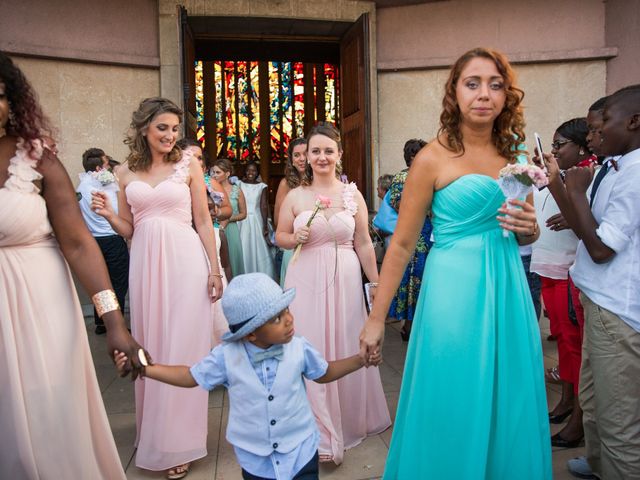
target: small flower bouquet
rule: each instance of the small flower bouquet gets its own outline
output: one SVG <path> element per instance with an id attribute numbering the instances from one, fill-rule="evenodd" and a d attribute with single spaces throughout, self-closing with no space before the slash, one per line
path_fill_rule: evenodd
<path id="1" fill-rule="evenodd" d="M 224 197 L 224 193 L 218 191 L 212 190 L 210 190 L 209 195 L 213 202 L 217 207 L 221 207 Z"/>
<path id="2" fill-rule="evenodd" d="M 506 197 L 507 203 L 512 200 L 523 198 L 532 191 L 532 187 L 542 188 L 548 184 L 548 179 L 543 169 L 531 164 L 510 164 L 501 169 L 499 173 L 498 184 Z M 508 237 L 509 231 L 505 229 L 503 232 L 503 237 Z"/>
<path id="3" fill-rule="evenodd" d="M 309 219 L 306 224 L 306 228 L 310 226 L 314 218 L 320 210 L 330 208 L 331 204 L 331 199 L 322 195 L 318 195 L 315 203 L 315 207 Z M 296 247 L 293 255 L 290 261 L 293 265 L 297 259 L 300 253 L 302 246 L 300 242 Z"/>
<path id="4" fill-rule="evenodd" d="M 101 169 L 100 171 L 92 172 L 92 176 L 98 181 L 99 181 L 102 186 L 106 186 L 116 182 L 116 177 L 110 170 L 106 169 Z"/>
<path id="5" fill-rule="evenodd" d="M 81 173 L 79 177 L 81 181 L 88 181 L 94 189 L 98 191 L 115 192 L 119 192 L 119 185 L 116 177 L 109 169 L 102 169 L 97 171 Z"/>

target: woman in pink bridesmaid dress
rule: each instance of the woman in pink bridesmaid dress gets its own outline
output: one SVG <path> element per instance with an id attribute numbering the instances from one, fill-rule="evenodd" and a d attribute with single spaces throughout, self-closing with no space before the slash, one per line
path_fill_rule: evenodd
<path id="1" fill-rule="evenodd" d="M 53 139 L 42 137 L 50 129 L 30 85 L 9 57 L 0 52 L 0 386 L 0 479 L 73 479 L 126 480 L 109 425 L 96 376 L 81 308 L 69 267 L 73 270 L 89 295 L 103 294 L 112 289 L 102 254 L 86 227 L 68 174 L 56 155 Z M 127 331 L 120 309 L 113 305 L 103 316 L 107 329 L 107 349 L 125 349 L 135 356 L 139 346 Z"/>
<path id="2" fill-rule="evenodd" d="M 213 319 L 212 305 L 223 293 L 212 222 L 207 205 L 207 194 L 203 173 L 198 162 L 189 151 L 182 152 L 176 145 L 182 112 L 174 103 L 162 98 L 150 98 L 142 101 L 132 118 L 131 131 L 127 139 L 131 151 L 126 163 L 119 171 L 120 190 L 118 199 L 119 213 L 115 214 L 104 195 L 94 194 L 93 208 L 107 219 L 118 233 L 131 239 L 130 292 L 132 333 L 147 349 L 154 360 L 164 363 L 193 364 L 211 350 Z M 153 471 L 168 470 L 168 478 L 182 478 L 189 470 L 190 462 L 206 455 L 207 418 L 208 398 L 206 391 L 176 388 L 156 382 L 139 380 L 135 385 L 137 430 L 136 466 Z"/>
<path id="3" fill-rule="evenodd" d="M 288 192 L 280 210 L 276 241 L 282 248 L 291 249 L 303 243 L 298 259 L 290 261 L 286 274 L 285 287 L 296 287 L 296 297 L 289 308 L 297 320 L 297 333 L 307 338 L 328 361 L 359 353 L 359 334 L 367 315 L 363 293 L 361 266 L 370 281 L 377 282 L 378 274 L 373 246 L 368 231 L 367 207 L 355 184 L 342 184 L 336 173 L 342 154 L 339 132 L 330 123 L 313 127 L 308 136 L 307 171 L 311 181 Z M 361 370 L 334 383 L 321 385 L 314 382 L 307 382 L 307 391 L 321 434 L 319 450 L 321 462 L 342 463 L 344 450 L 354 447 L 366 437 L 384 431 L 391 423 L 378 369 L 370 368 Z M 319 195 L 330 198 L 332 206 L 317 213 L 310 227 L 306 227 Z"/>

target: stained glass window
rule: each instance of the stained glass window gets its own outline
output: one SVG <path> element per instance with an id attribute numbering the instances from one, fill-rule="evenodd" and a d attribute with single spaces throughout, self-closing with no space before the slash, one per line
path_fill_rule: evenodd
<path id="1" fill-rule="evenodd" d="M 291 139 L 302 136 L 318 119 L 338 123 L 339 101 L 338 66 L 333 64 L 307 64 L 300 62 L 221 61 L 212 62 L 211 70 L 213 74 L 212 85 L 205 85 L 203 73 L 204 63 L 198 60 L 195 65 L 196 85 L 197 138 L 205 145 L 205 141 L 214 142 L 215 149 L 210 146 L 206 150 L 215 151 L 215 155 L 244 163 L 250 159 L 267 158 L 272 164 L 285 161 L 287 147 Z M 205 132 L 205 112 L 215 112 L 215 121 L 209 121 L 208 125 L 215 126 L 215 132 Z M 269 123 L 261 126 L 261 108 L 268 112 Z M 268 92 L 260 92 L 260 84 L 268 85 Z M 266 134 L 268 142 L 260 142 Z M 312 93 L 305 94 L 305 89 L 312 89 Z M 205 102 L 210 102 L 209 106 L 205 109 Z"/>

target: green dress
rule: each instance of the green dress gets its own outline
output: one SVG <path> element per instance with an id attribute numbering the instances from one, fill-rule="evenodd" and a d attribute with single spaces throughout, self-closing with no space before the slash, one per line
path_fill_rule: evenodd
<path id="1" fill-rule="evenodd" d="M 244 266 L 239 227 L 237 222 L 229 222 L 225 228 L 225 233 L 227 238 L 229 257 L 232 273 L 234 277 L 244 273 Z M 239 214 L 239 204 L 238 200 L 240 189 L 238 185 L 233 185 L 230 193 L 229 200 L 232 207 L 232 214 L 235 215 Z"/>
<path id="2" fill-rule="evenodd" d="M 506 199 L 494 178 L 469 173 L 434 194 L 432 206 L 435 242 L 427 257 L 423 286 L 419 296 L 414 324 L 409 343 L 395 423 L 384 476 L 385 480 L 423 479 L 490 480 L 542 480 L 552 478 L 550 437 L 539 330 L 514 234 L 504 237 L 496 219 L 498 209 Z"/>

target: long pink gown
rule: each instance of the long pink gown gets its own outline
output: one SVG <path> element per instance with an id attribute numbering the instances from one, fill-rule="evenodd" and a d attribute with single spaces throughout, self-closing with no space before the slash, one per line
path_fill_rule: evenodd
<path id="1" fill-rule="evenodd" d="M 284 288 L 296 287 L 296 296 L 289 308 L 295 319 L 296 333 L 306 338 L 329 362 L 359 353 L 359 334 L 367 316 L 364 298 L 360 263 L 353 247 L 355 225 L 354 214 L 357 207 L 352 198 L 355 184 L 346 185 L 343 195 L 345 209 L 335 208 L 319 212 L 312 222 L 309 240 L 303 247 L 297 260 L 289 263 Z M 382 432 L 391 425 L 388 408 L 377 368 L 363 368 L 335 382 L 323 384 L 307 381 L 307 393 L 321 433 L 319 453 L 331 455 L 336 463 L 342 463 L 344 450 L 356 446 L 367 436 Z M 311 215 L 312 211 L 303 211 L 294 219 L 294 229 L 306 224 Z"/>
<path id="2" fill-rule="evenodd" d="M 19 141 L 17 153 L 10 161 L 9 178 L 0 193 L 0 479 L 121 479 L 125 478 L 109 425 L 99 388 L 88 343 L 83 316 L 68 266 L 52 233 L 45 202 L 32 181 L 42 177 L 34 169 L 37 160 L 27 155 L 23 143 Z M 39 158 L 43 149 L 39 147 L 34 157 Z"/>
<path id="3" fill-rule="evenodd" d="M 155 362 L 166 364 L 191 365 L 203 358 L 211 348 L 213 319 L 212 306 L 207 290 L 208 262 L 203 245 L 192 225 L 190 188 L 186 182 L 190 155 L 186 151 L 183 159 L 176 164 L 174 174 L 154 187 L 140 180 L 131 181 L 127 186 L 125 193 L 133 215 L 134 227 L 130 256 L 130 306 L 133 336 L 147 349 Z M 187 389 L 171 386 L 149 379 L 136 381 L 135 389 L 137 432 L 136 466 L 150 470 L 164 470 L 206 456 L 208 394 L 205 390 L 198 388 Z"/>

